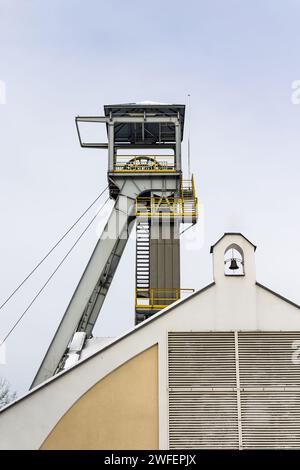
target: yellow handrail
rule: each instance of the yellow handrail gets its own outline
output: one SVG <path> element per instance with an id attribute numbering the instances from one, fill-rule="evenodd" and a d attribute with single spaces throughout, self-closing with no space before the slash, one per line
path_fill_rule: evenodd
<path id="1" fill-rule="evenodd" d="M 188 294 L 194 292 L 194 289 L 186 288 L 137 288 L 135 292 L 135 303 L 136 309 L 161 309 L 180 299 L 182 293 Z M 162 295 L 165 293 L 164 297 Z"/>
<path id="2" fill-rule="evenodd" d="M 177 216 L 197 216 L 197 199 L 195 198 L 189 202 L 185 202 L 184 199 L 177 197 L 169 197 L 167 201 L 161 201 L 161 198 L 157 197 L 137 197 L 136 200 L 136 216 L 145 216 L 149 217 L 158 216 L 162 217 L 164 216 L 168 216 L 172 217 Z"/>

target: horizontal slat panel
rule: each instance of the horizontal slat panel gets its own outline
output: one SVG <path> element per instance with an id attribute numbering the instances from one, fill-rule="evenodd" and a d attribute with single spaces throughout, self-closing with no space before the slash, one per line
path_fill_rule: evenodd
<path id="1" fill-rule="evenodd" d="M 300 346 L 300 333 L 296 332 L 239 332 L 239 356 L 240 378 L 241 387 L 272 387 L 295 386 L 300 386 L 300 364 L 295 364 L 292 359 L 295 352 L 293 346 L 297 340 Z"/>
<path id="2" fill-rule="evenodd" d="M 241 399 L 242 422 L 243 438 L 243 448 L 300 448 L 300 396 L 299 392 L 274 392 L 241 392 Z"/>
<path id="3" fill-rule="evenodd" d="M 183 333 L 169 333 L 169 436 L 170 448 L 237 448 L 239 444 L 238 433 L 237 392 L 234 332 L 185 332 Z M 241 394 L 241 443 L 243 448 L 295 448 L 300 449 L 300 365 L 293 358 L 298 357 L 296 349 L 300 343 L 300 332 L 238 332 L 238 351 Z"/>
<path id="4" fill-rule="evenodd" d="M 170 332 L 169 337 L 169 387 L 232 387 L 236 386 L 235 356 L 234 345 L 234 334 L 229 332 L 227 333 L 213 333 L 209 332 L 205 333 L 191 332 L 184 333 Z"/>
<path id="5" fill-rule="evenodd" d="M 208 392 L 170 392 L 169 407 L 169 441 L 170 449 L 185 449 L 192 448 L 196 449 L 209 448 L 238 448 L 237 407 L 236 394 L 233 392 L 219 392 L 209 393 Z"/>

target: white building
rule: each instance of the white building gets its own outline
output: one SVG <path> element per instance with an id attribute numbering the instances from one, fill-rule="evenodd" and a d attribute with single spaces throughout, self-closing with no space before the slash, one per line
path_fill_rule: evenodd
<path id="1" fill-rule="evenodd" d="M 45 382 L 2 411 L 0 415 L 0 449 L 133 449 L 244 448 L 300 448 L 300 307 L 255 281 L 255 246 L 239 233 L 227 233 L 212 247 L 214 282 L 183 300 L 178 301 L 139 325 L 123 336 L 105 345 L 101 345 L 87 357 L 87 351 L 76 365 Z"/>

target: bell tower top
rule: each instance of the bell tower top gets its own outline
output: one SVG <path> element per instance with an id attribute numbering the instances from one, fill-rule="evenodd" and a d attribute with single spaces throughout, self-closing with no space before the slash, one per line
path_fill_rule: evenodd
<path id="1" fill-rule="evenodd" d="M 232 233 L 226 233 L 211 247 L 210 251 L 213 255 L 213 270 L 215 282 L 219 284 L 227 284 L 233 282 L 239 282 L 254 284 L 256 280 L 255 263 L 255 254 L 256 246 L 240 233 L 230 232 Z M 239 280 L 235 278 L 240 278 L 240 282 Z"/>

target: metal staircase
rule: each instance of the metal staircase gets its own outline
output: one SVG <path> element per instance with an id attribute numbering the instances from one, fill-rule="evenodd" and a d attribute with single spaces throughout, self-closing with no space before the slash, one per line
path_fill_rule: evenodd
<path id="1" fill-rule="evenodd" d="M 194 290 L 180 288 L 180 281 L 179 276 L 175 274 L 179 267 L 180 261 L 175 233 L 175 224 L 186 223 L 195 224 L 197 220 L 198 206 L 193 175 L 189 180 L 180 180 L 180 185 L 177 191 L 167 193 L 155 194 L 151 193 L 136 197 L 135 212 L 137 222 L 136 229 L 136 285 L 135 296 L 136 324 L 140 322 L 181 298 L 181 294 L 189 294 Z M 164 239 L 168 239 L 167 247 Z M 168 257 L 164 256 L 168 249 Z M 167 237 L 162 234 L 168 232 Z M 164 226 L 167 232 L 163 231 Z"/>
<path id="2" fill-rule="evenodd" d="M 137 289 L 150 289 L 150 225 L 148 220 L 141 220 L 137 219 L 136 236 L 136 285 Z"/>
<path id="3" fill-rule="evenodd" d="M 181 194 L 182 206 L 183 222 L 186 217 L 197 215 L 197 200 L 195 190 L 194 178 L 192 174 L 191 179 L 182 179 L 181 182 Z"/>

